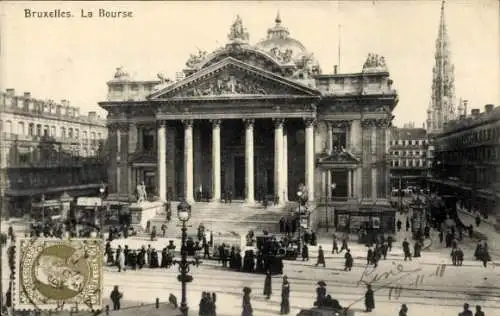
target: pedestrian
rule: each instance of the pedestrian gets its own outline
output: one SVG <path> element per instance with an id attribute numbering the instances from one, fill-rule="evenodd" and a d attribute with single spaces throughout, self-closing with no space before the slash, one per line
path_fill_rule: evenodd
<path id="1" fill-rule="evenodd" d="M 406 231 L 408 232 L 410 228 L 410 222 L 408 218 L 406 218 Z"/>
<path id="2" fill-rule="evenodd" d="M 118 266 L 118 272 L 121 272 L 123 268 L 123 271 L 125 271 L 125 255 L 124 251 L 120 251 L 117 256 L 118 256 L 117 264 Z"/>
<path id="3" fill-rule="evenodd" d="M 266 298 L 266 299 L 270 299 L 270 297 L 272 293 L 272 278 L 271 271 L 267 269 L 266 273 L 264 285 L 263 294 Z"/>
<path id="4" fill-rule="evenodd" d="M 408 309 L 406 304 L 402 304 L 401 308 L 399 312 L 399 316 L 408 316 Z"/>
<path id="5" fill-rule="evenodd" d="M 464 309 L 460 314 L 459 312 L 459 316 L 473 316 L 472 310 L 471 312 L 469 309 L 469 305 L 468 303 L 464 303 L 463 308 Z"/>
<path id="6" fill-rule="evenodd" d="M 290 284 L 286 275 L 283 276 L 283 281 L 282 285 L 281 294 L 280 315 L 286 315 L 290 313 L 290 305 L 289 301 L 290 293 Z"/>
<path id="7" fill-rule="evenodd" d="M 251 300 L 250 296 L 251 292 L 251 288 L 247 287 L 244 287 L 243 290 L 244 296 L 243 294 L 242 305 L 242 316 L 253 316 L 253 309 L 251 304 Z"/>
<path id="8" fill-rule="evenodd" d="M 113 310 L 120 310 L 120 302 L 123 296 L 123 295 L 119 290 L 117 285 L 115 285 L 113 290 L 110 295 L 110 298 L 113 304 Z"/>
<path id="9" fill-rule="evenodd" d="M 309 261 L 309 253 L 307 244 L 304 243 L 303 248 L 302 246 L 302 251 L 301 256 L 302 254 L 302 260 L 305 261 Z"/>
<path id="10" fill-rule="evenodd" d="M 165 224 L 162 224 L 161 227 L 162 232 L 162 236 L 165 237 L 166 235 L 166 230 L 167 228 Z"/>
<path id="11" fill-rule="evenodd" d="M 341 253 L 343 250 L 347 250 L 348 248 L 347 241 L 344 237 L 342 240 L 342 243 L 340 251 Z"/>
<path id="12" fill-rule="evenodd" d="M 412 260 L 411 255 L 409 241 L 408 243 L 407 238 L 405 238 L 402 244 L 402 246 L 404 254 L 404 260 L 405 262 L 408 258 L 410 261 Z"/>
<path id="13" fill-rule="evenodd" d="M 367 259 L 367 265 L 370 265 L 373 261 L 373 251 L 370 246 L 369 248 L 368 246 L 366 261 Z"/>
<path id="14" fill-rule="evenodd" d="M 397 231 L 400 232 L 402 227 L 402 223 L 400 219 L 398 219 L 397 224 Z"/>
<path id="15" fill-rule="evenodd" d="M 462 248 L 458 248 L 456 252 L 456 261 L 458 266 L 462 266 L 464 257 L 464 254 L 462 250 L 460 249 Z"/>
<path id="16" fill-rule="evenodd" d="M 477 305 L 476 306 L 476 314 L 475 312 L 474 316 L 485 316 L 485 314 L 482 310 L 481 306 Z"/>
<path id="17" fill-rule="evenodd" d="M 337 238 L 335 234 L 334 233 L 333 237 L 332 254 L 339 253 L 338 245 L 337 242 Z"/>
<path id="18" fill-rule="evenodd" d="M 344 255 L 345 261 L 345 266 L 344 271 L 351 271 L 353 264 L 353 258 L 350 252 L 350 249 L 347 249 L 345 256 Z"/>
<path id="19" fill-rule="evenodd" d="M 452 263 L 455 267 L 457 264 L 457 249 L 452 249 L 450 255 L 450 256 L 452 259 Z"/>
<path id="20" fill-rule="evenodd" d="M 146 233 L 150 233 L 151 226 L 151 222 L 149 219 L 146 223 Z"/>
<path id="21" fill-rule="evenodd" d="M 388 236 L 387 241 L 388 251 L 390 252 L 392 249 L 393 238 L 392 236 Z"/>
<path id="22" fill-rule="evenodd" d="M 320 247 L 319 245 L 318 252 L 317 262 L 315 266 L 319 266 L 317 265 L 322 264 L 324 268 L 325 266 L 326 268 L 324 253 L 321 245 Z"/>
<path id="23" fill-rule="evenodd" d="M 373 289 L 372 291 L 371 285 L 368 284 L 367 286 L 367 290 L 365 294 L 365 304 L 366 312 L 371 312 L 374 308 L 375 310 L 374 294 Z"/>

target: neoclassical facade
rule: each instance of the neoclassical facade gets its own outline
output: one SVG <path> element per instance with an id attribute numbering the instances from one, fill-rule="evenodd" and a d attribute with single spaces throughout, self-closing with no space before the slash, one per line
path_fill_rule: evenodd
<path id="1" fill-rule="evenodd" d="M 280 203 L 296 199 L 297 188 L 302 184 L 306 187 L 309 200 L 318 202 L 335 199 L 373 203 L 387 199 L 389 178 L 387 159 L 392 113 L 398 99 L 383 58 L 373 54 L 369 55 L 360 73 L 348 74 L 323 74 L 313 55 L 298 41 L 292 38 L 278 15 L 266 39 L 253 45 L 249 44 L 249 36 L 239 16 L 231 26 L 227 45 L 209 54 L 201 51 L 191 56 L 186 63 L 185 76 L 174 82 L 158 74 L 160 80 L 136 81 L 121 68 L 117 69 L 113 79 L 107 83 L 109 93 L 106 101 L 98 103 L 108 111 L 109 141 L 116 154 L 112 156 L 109 177 L 110 192 L 126 195 L 133 194 L 138 183 L 144 181 L 148 190 L 162 199 L 185 199 L 191 203 L 202 194 L 207 200 L 220 201 L 225 192 L 231 192 L 233 198 L 252 203 L 266 195 L 278 198 Z"/>

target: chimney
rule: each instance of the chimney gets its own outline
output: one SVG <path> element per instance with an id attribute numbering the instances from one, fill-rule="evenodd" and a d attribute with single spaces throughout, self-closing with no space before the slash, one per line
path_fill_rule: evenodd
<path id="1" fill-rule="evenodd" d="M 471 112 L 471 114 L 473 118 L 477 118 L 480 114 L 480 109 L 472 109 Z"/>
<path id="2" fill-rule="evenodd" d="M 334 74 L 338 74 L 338 65 L 334 65 Z"/>
<path id="3" fill-rule="evenodd" d="M 468 108 L 468 100 L 463 100 L 463 102 L 464 114 L 466 115 L 468 111 L 467 112 Z"/>
<path id="4" fill-rule="evenodd" d="M 31 98 L 31 93 L 29 92 L 24 92 L 24 97 L 27 98 Z"/>
<path id="5" fill-rule="evenodd" d="M 91 121 L 92 120 L 96 119 L 97 115 L 97 112 L 93 111 L 89 111 L 91 112 L 88 112 L 88 117 Z"/>
<path id="6" fill-rule="evenodd" d="M 484 108 L 486 113 L 489 113 L 493 110 L 494 106 L 493 104 L 486 104 Z"/>
<path id="7" fill-rule="evenodd" d="M 14 96 L 15 94 L 15 89 L 11 88 L 7 88 L 9 89 L 6 89 L 6 93 L 10 96 Z"/>

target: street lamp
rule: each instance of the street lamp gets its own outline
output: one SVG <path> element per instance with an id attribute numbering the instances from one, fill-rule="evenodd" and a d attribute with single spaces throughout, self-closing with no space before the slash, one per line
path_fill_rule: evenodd
<path id="1" fill-rule="evenodd" d="M 326 226 L 326 230 L 328 233 L 329 229 L 329 222 L 328 205 L 328 192 L 325 192 L 325 199 L 326 203 L 325 204 Z M 336 189 L 336 183 L 332 183 L 330 187 L 332 191 Z M 326 190 L 328 190 L 328 186 L 326 186 Z"/>
<path id="2" fill-rule="evenodd" d="M 103 218 L 104 204 L 103 206 L 104 194 L 105 190 L 104 185 L 100 185 L 102 186 L 99 189 L 100 196 L 101 200 L 100 214 L 100 232 L 101 238 L 104 238 L 104 233 L 103 229 L 104 227 L 103 222 L 104 222 Z"/>
<path id="3" fill-rule="evenodd" d="M 177 206 L 177 215 L 182 224 L 181 251 L 181 260 L 173 260 L 174 265 L 178 265 L 178 269 L 180 273 L 177 277 L 178 281 L 182 283 L 182 295 L 180 309 L 182 316 L 187 316 L 189 308 L 188 309 L 186 294 L 186 284 L 192 281 L 193 277 L 187 273 L 191 272 L 190 271 L 189 265 L 198 265 L 200 261 L 187 260 L 187 249 L 186 245 L 187 233 L 187 228 L 186 224 L 189 220 L 191 216 L 191 206 L 187 202 L 183 201 Z"/>
<path id="4" fill-rule="evenodd" d="M 298 204 L 298 254 L 301 255 L 302 251 L 302 245 L 301 226 L 301 208 L 303 193 L 300 189 L 296 194 L 297 194 Z"/>
<path id="5" fill-rule="evenodd" d="M 42 233 L 44 233 L 45 229 L 45 196 L 46 195 L 42 194 L 41 199 L 41 205 L 42 211 L 41 209 L 42 215 Z"/>

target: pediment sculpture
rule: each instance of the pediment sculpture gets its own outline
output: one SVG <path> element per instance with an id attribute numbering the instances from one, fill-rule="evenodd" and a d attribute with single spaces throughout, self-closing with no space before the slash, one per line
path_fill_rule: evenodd
<path id="1" fill-rule="evenodd" d="M 185 62 L 186 67 L 191 68 L 193 68 L 198 64 L 204 60 L 207 55 L 207 53 L 206 51 L 198 50 L 198 53 L 196 54 L 190 54 L 190 55 L 189 59 Z"/>
<path id="2" fill-rule="evenodd" d="M 214 78 L 210 79 L 194 87 L 192 87 L 180 92 L 176 97 L 195 97 L 210 96 L 233 95 L 266 95 L 271 93 L 260 83 L 258 81 L 243 77 L 242 78 L 229 74 L 225 74 Z"/>
<path id="3" fill-rule="evenodd" d="M 165 84 L 173 82 L 169 77 L 168 79 L 168 76 L 162 73 L 158 73 L 157 76 L 157 77 L 160 81 L 160 84 Z"/>

